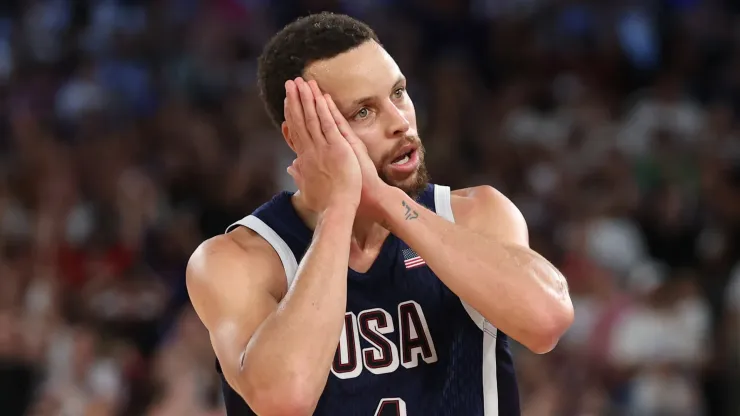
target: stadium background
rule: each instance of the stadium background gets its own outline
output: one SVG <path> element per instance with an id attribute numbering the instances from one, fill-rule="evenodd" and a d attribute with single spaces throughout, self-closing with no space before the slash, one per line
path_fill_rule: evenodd
<path id="1" fill-rule="evenodd" d="M 532 246 L 554 261 L 569 278 L 577 321 L 554 352 L 541 357 L 515 349 L 525 415 L 740 415 L 740 129 L 740 7 L 735 1 L 707 0 L 284 0 L 2 0 L 0 8 L 0 410 L 3 415 L 222 415 L 208 337 L 189 306 L 183 278 L 187 258 L 200 241 L 216 234 L 282 188 L 294 188 L 284 169 L 292 158 L 286 145 L 270 124 L 255 92 L 255 58 L 270 35 L 286 22 L 308 11 L 341 10 L 370 22 L 408 76 L 434 181 L 458 187 L 491 183 L 515 201 L 529 222 Z"/>

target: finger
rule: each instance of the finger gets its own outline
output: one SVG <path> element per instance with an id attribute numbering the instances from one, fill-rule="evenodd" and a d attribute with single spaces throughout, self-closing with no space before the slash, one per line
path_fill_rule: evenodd
<path id="1" fill-rule="evenodd" d="M 314 95 L 316 103 L 316 109 L 322 131 L 328 143 L 336 142 L 337 140 L 342 139 L 341 133 L 340 133 L 328 107 L 324 95 L 319 88 L 317 83 L 314 80 L 307 82 Z"/>
<path id="2" fill-rule="evenodd" d="M 295 179 L 296 179 L 300 176 L 298 165 L 298 159 L 295 159 L 290 166 L 286 169 L 288 174 Z"/>
<path id="3" fill-rule="evenodd" d="M 339 132 L 342 137 L 348 142 L 353 149 L 358 158 L 360 154 L 368 155 L 366 146 L 365 145 L 354 132 L 348 122 L 341 113 L 334 102 L 330 95 L 326 94 L 325 93 L 324 98 Z"/>
<path id="4" fill-rule="evenodd" d="M 320 89 L 316 81 L 315 80 L 311 80 L 307 82 L 307 83 L 313 94 L 316 99 L 320 98 L 318 97 L 323 97 L 323 94 Z"/>
<path id="5" fill-rule="evenodd" d="M 337 124 L 334 119 L 328 106 L 326 98 L 322 95 L 318 95 L 316 98 L 316 108 L 322 131 L 328 143 L 331 144 L 339 143 L 343 141 L 347 142 L 339 130 Z"/>
<path id="6" fill-rule="evenodd" d="M 291 140 L 301 142 L 298 146 L 302 149 L 312 145 L 310 135 L 306 127 L 303 114 L 303 110 L 297 84 L 292 80 L 288 80 L 286 83 L 286 90 L 287 104 L 291 120 L 291 129 L 296 133 L 291 135 Z"/>
<path id="7" fill-rule="evenodd" d="M 298 173 L 295 167 L 291 165 L 286 170 L 289 175 L 294 179 L 297 179 Z"/>
<path id="8" fill-rule="evenodd" d="M 301 78 L 297 78 L 296 81 L 300 95 L 301 102 L 303 109 L 303 114 L 307 130 L 310 134 L 312 140 L 314 144 L 326 143 L 326 140 L 322 131 L 316 109 L 316 103 L 315 98 L 310 86 Z"/>
<path id="9" fill-rule="evenodd" d="M 286 95 L 284 102 L 284 115 L 288 128 L 288 138 L 294 149 L 296 153 L 301 154 L 304 148 L 303 144 L 301 140 L 298 136 L 298 133 L 295 126 L 289 106 L 289 100 Z"/>
<path id="10" fill-rule="evenodd" d="M 291 166 L 287 168 L 287 172 L 291 177 L 292 178 L 295 185 L 299 190 L 303 188 L 303 184 L 300 175 L 295 168 Z"/>
<path id="11" fill-rule="evenodd" d="M 338 129 L 341 135 L 347 140 L 351 142 L 357 140 L 356 136 L 354 135 L 350 125 L 341 113 L 334 102 L 330 95 L 326 94 L 325 93 L 324 97 L 331 114 Z"/>

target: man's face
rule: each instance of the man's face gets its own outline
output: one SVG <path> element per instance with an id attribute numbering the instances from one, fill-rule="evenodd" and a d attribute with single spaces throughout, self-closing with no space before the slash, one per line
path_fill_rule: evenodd
<path id="1" fill-rule="evenodd" d="M 304 75 L 307 80 L 314 79 L 322 91 L 330 95 L 356 134 L 364 143 L 381 179 L 388 184 L 399 188 L 414 197 L 424 190 L 428 180 L 428 176 L 424 162 L 424 150 L 418 135 L 414 105 L 406 91 L 406 81 L 393 58 L 377 42 L 369 41 L 360 46 L 333 58 L 316 62 L 306 68 Z"/>

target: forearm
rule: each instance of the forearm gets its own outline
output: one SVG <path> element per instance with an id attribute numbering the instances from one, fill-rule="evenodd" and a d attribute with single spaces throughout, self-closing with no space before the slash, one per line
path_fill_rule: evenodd
<path id="1" fill-rule="evenodd" d="M 559 271 L 545 259 L 527 247 L 515 244 L 501 242 L 448 221 L 415 202 L 404 194 L 390 192 L 384 203 L 383 213 L 388 228 L 415 250 L 442 281 L 463 300 L 479 312 L 496 327 L 534 350 L 543 350 L 549 347 L 539 345 L 545 333 L 559 336 L 568 317 L 560 314 L 572 314 L 566 283 Z"/>
<path id="2" fill-rule="evenodd" d="M 343 325 L 346 306 L 347 274 L 350 241 L 355 212 L 351 209 L 329 209 L 318 222 L 313 241 L 299 266 L 295 280 L 277 309 L 260 327 L 249 343 L 244 361 L 245 369 L 249 366 L 252 379 L 258 381 L 266 390 L 279 389 L 281 395 L 290 390 L 290 386 L 299 386 L 301 393 L 318 398 L 325 385 Z"/>

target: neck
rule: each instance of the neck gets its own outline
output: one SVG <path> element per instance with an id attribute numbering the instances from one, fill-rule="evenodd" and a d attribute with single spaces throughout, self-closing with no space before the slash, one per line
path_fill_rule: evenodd
<path id="1" fill-rule="evenodd" d="M 361 251 L 373 250 L 380 247 L 384 242 L 390 233 L 387 229 L 383 227 L 380 223 L 358 216 L 355 220 L 353 227 L 352 238 L 351 244 Z"/>
<path id="2" fill-rule="evenodd" d="M 377 222 L 361 216 L 357 215 L 353 225 L 351 244 L 357 249 L 363 251 L 377 249 L 382 245 L 389 234 L 389 231 Z M 304 199 L 299 191 L 294 194 L 292 198 L 293 205 L 296 211 L 308 228 L 315 230 L 318 219 L 318 214 L 307 207 Z"/>

